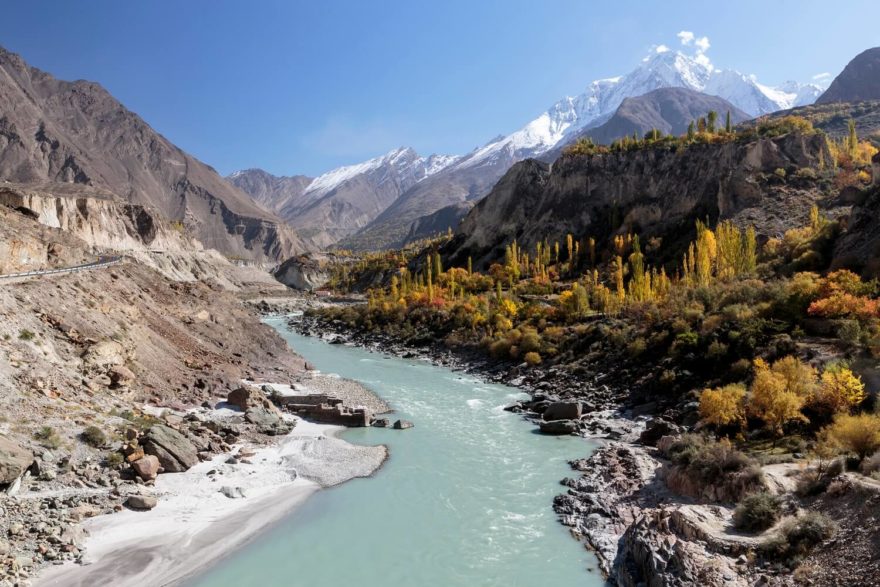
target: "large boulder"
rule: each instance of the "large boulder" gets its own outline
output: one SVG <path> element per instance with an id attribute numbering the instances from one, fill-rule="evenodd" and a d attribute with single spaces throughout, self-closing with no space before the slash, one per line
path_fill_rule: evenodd
<path id="1" fill-rule="evenodd" d="M 150 510 L 156 507 L 158 500 L 154 496 L 138 495 L 131 495 L 126 499 L 125 505 L 134 510 Z"/>
<path id="2" fill-rule="evenodd" d="M 124 348 L 120 343 L 113 341 L 104 341 L 93 344 L 89 347 L 83 355 L 83 360 L 85 364 L 91 367 L 106 367 L 124 364 L 126 357 Z"/>
<path id="3" fill-rule="evenodd" d="M 152 455 L 147 455 L 131 463 L 132 468 L 137 475 L 144 481 L 150 481 L 155 480 L 161 470 L 161 466 L 159 460 L 156 456 L 151 454 Z"/>
<path id="4" fill-rule="evenodd" d="M 657 446 L 661 438 L 668 436 L 673 436 L 681 434 L 683 428 L 664 419 L 656 418 L 647 425 L 645 430 L 640 435 L 640 442 L 646 446 Z"/>
<path id="5" fill-rule="evenodd" d="M 293 426 L 282 419 L 277 412 L 269 410 L 261 405 L 247 410 L 245 414 L 245 420 L 253 424 L 256 428 L 258 432 L 273 436 L 286 434 L 290 432 Z"/>
<path id="6" fill-rule="evenodd" d="M 246 386 L 242 386 L 230 392 L 227 397 L 227 403 L 236 407 L 245 412 L 252 408 L 261 407 L 271 412 L 278 413 L 278 409 L 275 406 L 264 394 L 261 390 L 255 387 Z"/>
<path id="7" fill-rule="evenodd" d="M 0 436 L 0 486 L 8 486 L 17 480 L 34 462 L 34 455 L 28 450 L 24 448 L 4 437 Z"/>
<path id="8" fill-rule="evenodd" d="M 199 462 L 197 450 L 193 443 L 178 431 L 163 425 L 154 425 L 148 431 L 143 440 L 143 445 L 145 453 L 156 457 L 165 472 L 180 472 L 185 471 Z"/>
<path id="9" fill-rule="evenodd" d="M 540 422 L 540 432 L 544 434 L 553 435 L 564 435 L 576 433 L 579 429 L 578 422 L 573 420 L 553 420 L 553 421 Z"/>
<path id="10" fill-rule="evenodd" d="M 580 402 L 576 401 L 560 401 L 549 404 L 543 412 L 542 416 L 545 421 L 562 420 L 575 420 L 580 419 L 582 412 L 582 406 Z"/>

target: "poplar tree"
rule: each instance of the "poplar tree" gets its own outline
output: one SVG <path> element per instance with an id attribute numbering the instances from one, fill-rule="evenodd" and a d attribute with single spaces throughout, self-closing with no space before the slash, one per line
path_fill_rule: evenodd
<path id="1" fill-rule="evenodd" d="M 726 114 L 725 131 L 725 132 L 729 134 L 733 132 L 732 131 L 731 114 L 729 110 L 728 110 Z"/>
<path id="2" fill-rule="evenodd" d="M 695 125 L 693 121 L 691 121 L 688 126 L 687 131 L 687 140 L 689 141 L 693 141 L 695 137 Z"/>
<path id="3" fill-rule="evenodd" d="M 716 111 L 712 110 L 708 112 L 707 121 L 707 130 L 709 134 L 715 134 L 717 119 L 718 115 Z"/>

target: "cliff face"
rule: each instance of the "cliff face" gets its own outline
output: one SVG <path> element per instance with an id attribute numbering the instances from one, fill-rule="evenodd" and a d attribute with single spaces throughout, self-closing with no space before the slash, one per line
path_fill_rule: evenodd
<path id="1" fill-rule="evenodd" d="M 196 250 L 201 248 L 198 242 L 184 237 L 181 231 L 174 230 L 165 220 L 141 205 L 117 201 L 98 191 L 81 189 L 67 190 L 53 186 L 29 186 L 9 184 L 0 184 L 0 204 L 21 211 L 45 226 L 60 229 L 77 237 L 95 249 L 107 251 L 155 250 L 170 251 Z"/>
<path id="2" fill-rule="evenodd" d="M 160 216 L 183 223 L 188 234 L 227 254 L 262 261 L 275 261 L 300 250 L 304 247 L 294 232 L 236 188 L 225 181 L 211 168 L 175 146 L 123 106 L 98 84 L 82 81 L 66 82 L 27 65 L 19 56 L 0 49 L 0 179 L 28 184 L 51 182 L 83 185 L 104 189 L 125 201 L 147 207 Z"/>
<path id="3" fill-rule="evenodd" d="M 822 104 L 837 102 L 855 102 L 880 99 L 880 47 L 875 47 L 861 53 L 851 60 L 840 74 L 833 81 L 826 92 L 818 98 L 817 103 Z"/>
<path id="4" fill-rule="evenodd" d="M 541 239 L 562 240 L 568 232 L 579 238 L 592 236 L 601 242 L 614 234 L 629 231 L 664 239 L 664 250 L 671 252 L 692 238 L 695 219 L 730 219 L 754 225 L 760 234 L 773 235 L 791 227 L 804 224 L 811 204 L 823 196 L 818 184 L 812 180 L 797 180 L 794 172 L 805 167 L 818 169 L 823 161 L 830 161 L 825 139 L 819 134 L 791 134 L 779 137 L 711 145 L 694 145 L 678 150 L 660 147 L 631 152 L 581 156 L 564 156 L 551 166 L 531 159 L 515 165 L 462 222 L 457 233 L 445 250 L 457 266 L 465 262 L 468 256 L 483 264 L 503 256 L 504 246 L 516 239 L 521 246 L 532 249 Z M 787 180 L 775 176 L 776 169 L 786 170 Z"/>

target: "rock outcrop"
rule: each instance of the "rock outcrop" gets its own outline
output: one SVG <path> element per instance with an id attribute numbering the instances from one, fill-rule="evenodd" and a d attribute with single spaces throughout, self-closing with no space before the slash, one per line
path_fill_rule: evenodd
<path id="1" fill-rule="evenodd" d="M 273 271 L 273 276 L 280 282 L 289 287 L 300 290 L 309 291 L 322 287 L 329 281 L 330 275 L 326 266 L 318 259 L 303 255 L 289 258 Z"/>
<path id="2" fill-rule="evenodd" d="M 34 456 L 30 451 L 0 435 L 0 488 L 4 488 L 14 483 L 34 462 Z"/>
<path id="3" fill-rule="evenodd" d="M 173 429 L 163 425 L 154 425 L 147 432 L 142 442 L 145 452 L 149 455 L 154 455 L 158 460 L 162 468 L 167 472 L 181 472 L 187 470 L 199 462 L 197 450 L 193 443 L 180 433 Z"/>
<path id="4" fill-rule="evenodd" d="M 818 169 L 831 158 L 823 135 L 792 133 L 778 137 L 694 145 L 679 150 L 666 147 L 646 148 L 632 152 L 562 157 L 551 166 L 531 159 L 515 165 L 462 222 L 453 240 L 444 248 L 452 265 L 465 266 L 468 256 L 482 266 L 503 256 L 505 246 L 516 239 L 522 250 L 533 250 L 536 243 L 546 238 L 564 242 L 566 234 L 591 235 L 600 243 L 614 234 L 630 231 L 643 235 L 643 242 L 655 236 L 663 239 L 662 253 L 676 256 L 693 236 L 695 220 L 727 218 L 754 225 L 760 234 L 778 234 L 788 228 L 806 223 L 810 206 L 823 195 L 815 182 L 789 183 L 772 179 L 777 168 L 793 174 L 803 167 Z"/>

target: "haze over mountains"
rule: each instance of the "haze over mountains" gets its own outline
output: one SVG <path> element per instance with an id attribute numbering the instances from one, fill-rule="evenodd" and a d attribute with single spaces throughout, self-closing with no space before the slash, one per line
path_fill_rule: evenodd
<path id="1" fill-rule="evenodd" d="M 661 129 L 679 130 L 683 112 L 691 113 L 711 103 L 720 113 L 730 108 L 735 121 L 814 102 L 823 91 L 819 85 L 787 82 L 778 87 L 764 86 L 752 77 L 733 70 L 715 69 L 701 52 L 690 55 L 660 47 L 627 75 L 593 81 L 581 95 L 564 98 L 517 131 L 499 137 L 463 156 L 433 156 L 416 165 L 431 168 L 423 173 L 403 172 L 404 177 L 420 176 L 418 181 L 394 181 L 399 174 L 394 165 L 389 165 L 397 150 L 367 162 L 327 172 L 322 178 L 344 178 L 343 182 L 333 181 L 334 190 L 321 190 L 318 198 L 305 198 L 303 205 L 297 202 L 302 198 L 283 181 L 271 197 L 266 187 L 284 178 L 268 177 L 259 190 L 252 191 L 253 176 L 263 176 L 261 169 L 236 172 L 231 181 L 260 200 L 267 199 L 270 207 L 296 226 L 327 227 L 316 239 L 323 247 L 338 238 L 340 246 L 363 249 L 397 246 L 421 231 L 412 226 L 414 222 L 441 209 L 481 199 L 514 163 L 554 152 L 586 132 L 609 121 L 624 101 L 663 88 L 680 88 L 707 95 L 705 105 L 692 96 L 687 99 L 692 108 L 678 107 L 677 114 L 668 113 L 674 119 L 660 123 L 665 111 L 655 110 L 650 119 Z M 617 132 L 638 130 L 638 125 L 614 124 L 597 133 L 603 141 L 618 138 Z M 377 185 L 392 181 L 394 188 L 377 190 Z M 456 223 L 458 219 L 447 213 L 440 216 Z M 708 96 L 722 99 L 726 102 L 710 102 Z M 633 112 L 621 113 L 622 118 L 633 117 Z M 421 221 L 422 226 L 436 224 Z M 363 173 L 371 178 L 359 179 Z M 422 159 L 412 154 L 413 161 Z"/>
<path id="2" fill-rule="evenodd" d="M 124 202 L 142 205 L 155 211 L 206 246 L 229 255 L 258 261 L 275 262 L 305 250 L 306 246 L 288 226 L 256 204 L 248 195 L 226 182 L 210 167 L 181 150 L 155 131 L 137 115 L 127 109 L 98 84 L 85 81 L 65 82 L 29 65 L 19 56 L 0 48 L 0 179 L 25 184 L 52 182 L 81 186 L 84 197 L 102 188 Z"/>

